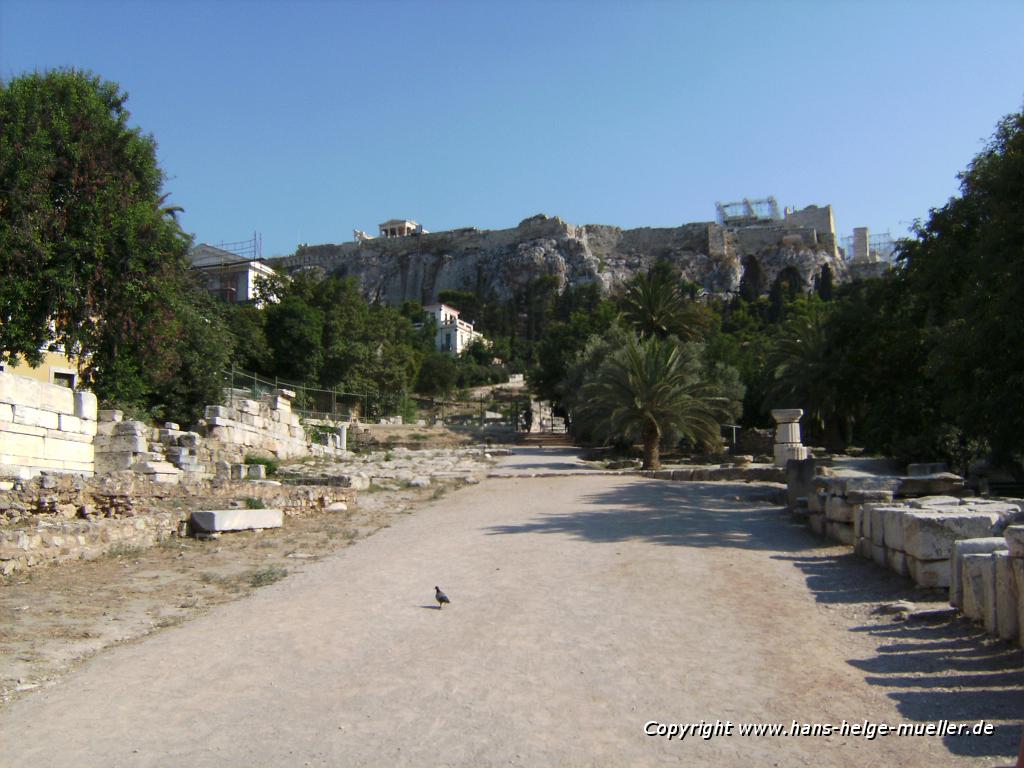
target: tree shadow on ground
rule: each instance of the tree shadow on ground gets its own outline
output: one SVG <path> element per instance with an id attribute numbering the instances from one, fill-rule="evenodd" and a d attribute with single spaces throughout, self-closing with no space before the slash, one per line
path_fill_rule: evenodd
<path id="1" fill-rule="evenodd" d="M 797 552 L 820 548 L 822 544 L 779 507 L 770 503 L 772 488 L 766 485 L 739 483 L 689 483 L 639 479 L 583 498 L 584 507 L 576 511 L 560 514 L 541 512 L 538 518 L 525 524 L 496 526 L 487 530 L 491 534 L 565 534 L 597 543 L 613 543 L 633 540 L 646 541 L 667 546 L 716 547 Z"/>
<path id="2" fill-rule="evenodd" d="M 910 581 L 811 533 L 805 525 L 771 502 L 771 486 L 739 483 L 687 483 L 639 480 L 584 497 L 580 510 L 565 514 L 540 513 L 532 522 L 494 527 L 487 530 L 490 535 L 558 533 L 601 544 L 637 540 L 669 546 L 708 548 L 713 547 L 775 551 L 774 557 L 801 569 L 816 600 L 825 605 L 870 605 L 898 600 L 932 601 L 945 599 L 941 591 L 915 589 Z M 862 672 L 867 683 L 885 689 L 907 722 L 928 724 L 943 719 L 956 723 L 995 722 L 992 735 L 946 735 L 943 742 L 953 754 L 994 759 L 989 765 L 1011 765 L 1019 749 L 1024 708 L 1024 656 L 1019 648 L 994 640 L 975 625 L 962 619 L 929 625 L 914 621 L 898 622 L 880 615 L 876 622 L 850 627 L 850 631 L 870 634 L 877 641 L 874 657 L 847 661 Z"/>
<path id="3" fill-rule="evenodd" d="M 945 719 L 953 723 L 994 722 L 993 734 L 950 734 L 943 737 L 944 744 L 953 754 L 996 759 L 998 765 L 1010 765 L 1018 752 L 1024 708 L 1024 651 L 993 638 L 965 618 L 931 624 L 879 616 L 876 622 L 852 627 L 850 631 L 869 634 L 878 642 L 873 658 L 848 659 L 848 663 L 865 673 L 865 682 L 885 689 L 907 722 L 927 723 Z M 909 580 L 851 553 L 842 555 L 796 556 L 777 555 L 777 559 L 788 560 L 804 572 L 808 585 L 818 601 L 825 604 L 868 604 L 895 601 L 946 600 L 945 590 L 917 590 Z"/>

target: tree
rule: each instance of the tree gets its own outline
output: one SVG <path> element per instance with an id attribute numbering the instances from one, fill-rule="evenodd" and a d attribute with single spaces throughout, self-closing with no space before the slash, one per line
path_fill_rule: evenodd
<path id="1" fill-rule="evenodd" d="M 711 317 L 703 307 L 688 299 L 681 289 L 679 284 L 666 265 L 657 265 L 644 274 L 638 274 L 631 280 L 622 299 L 622 313 L 625 320 L 634 327 L 641 336 L 656 336 L 663 339 L 674 335 L 685 342 L 703 339 L 711 326 Z"/>
<path id="2" fill-rule="evenodd" d="M 416 382 L 415 391 L 432 396 L 446 396 L 454 386 L 458 377 L 458 367 L 456 361 L 449 354 L 442 352 L 433 352 L 425 358 L 420 368 Z"/>
<path id="3" fill-rule="evenodd" d="M 769 355 L 767 363 L 773 382 L 767 396 L 772 408 L 785 407 L 804 409 L 810 430 L 819 434 L 825 433 L 826 439 L 835 448 L 841 441 L 838 430 L 842 415 L 839 411 L 831 344 L 827 331 L 827 313 L 820 302 L 810 302 L 804 312 L 794 314 L 784 322 Z"/>
<path id="4" fill-rule="evenodd" d="M 660 468 L 660 444 L 664 435 L 670 430 L 703 446 L 717 446 L 720 442 L 720 420 L 725 414 L 725 404 L 711 394 L 707 386 L 700 381 L 692 365 L 688 365 L 676 342 L 655 337 L 645 339 L 630 337 L 624 346 L 611 354 L 582 389 L 581 402 L 574 417 L 597 425 L 597 429 L 608 437 L 621 436 L 631 440 L 640 439 L 643 445 L 643 467 L 648 470 Z"/>
<path id="5" fill-rule="evenodd" d="M 959 433 L 958 442 L 988 444 L 998 459 L 1020 465 L 1024 457 L 1024 353 L 1017 337 L 1024 324 L 1024 230 L 1021 213 L 1024 203 L 1024 112 L 1009 115 L 1000 122 L 991 141 L 960 176 L 961 194 L 939 209 L 932 210 L 926 223 L 917 227 L 915 239 L 905 243 L 901 251 L 907 300 L 911 301 L 929 351 L 924 373 L 933 384 L 944 422 Z"/>
<path id="6" fill-rule="evenodd" d="M 164 177 L 156 162 L 156 141 L 128 125 L 127 97 L 116 85 L 80 71 L 67 70 L 21 76 L 0 84 L 0 306 L 0 360 L 40 360 L 40 349 L 60 346 L 78 359 L 83 385 L 92 387 L 104 402 L 185 418 L 202 405 L 177 399 L 177 405 L 162 401 L 186 368 L 193 375 L 209 375 L 204 366 L 195 367 L 185 358 L 208 354 L 212 360 L 225 360 L 231 349 L 221 336 L 225 326 L 209 304 L 194 298 L 186 259 L 190 239 L 176 223 L 177 206 L 169 206 L 161 190 Z M 216 332 L 187 335 L 203 326 Z M 211 390 L 204 380 L 195 392 Z"/>

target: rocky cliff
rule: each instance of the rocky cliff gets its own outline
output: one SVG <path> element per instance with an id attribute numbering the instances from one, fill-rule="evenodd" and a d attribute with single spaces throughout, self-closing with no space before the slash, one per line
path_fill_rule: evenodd
<path id="1" fill-rule="evenodd" d="M 394 305 L 410 299 L 426 304 L 436 301 L 439 292 L 448 289 L 477 291 L 507 300 L 533 279 L 549 275 L 558 281 L 560 290 L 569 285 L 598 283 L 606 293 L 616 290 L 634 274 L 662 259 L 678 266 L 684 278 L 703 287 L 710 294 L 723 296 L 738 292 L 743 280 L 762 294 L 782 275 L 809 290 L 827 268 L 834 283 L 847 279 L 847 265 L 835 249 L 833 233 L 820 233 L 808 228 L 765 227 L 735 230 L 709 222 L 688 224 L 674 228 L 641 228 L 628 230 L 602 225 L 577 226 L 540 214 L 506 230 L 463 229 L 332 245 L 301 246 L 294 255 L 271 262 L 291 272 L 318 268 L 329 274 L 356 277 L 367 295 Z"/>

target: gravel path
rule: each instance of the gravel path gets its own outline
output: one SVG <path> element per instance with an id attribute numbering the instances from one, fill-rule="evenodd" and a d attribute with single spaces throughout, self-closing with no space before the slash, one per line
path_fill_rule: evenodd
<path id="1" fill-rule="evenodd" d="M 0 717 L 0 766 L 194 766 L 647 766 L 1007 765 L 1018 745 L 1022 697 L 1021 653 L 985 640 L 967 624 L 914 625 L 868 614 L 875 601 L 916 595 L 901 581 L 814 538 L 765 501 L 767 489 L 756 485 L 676 483 L 625 477 L 496 478 L 461 490 L 249 597 L 174 629 L 96 657 L 58 685 L 15 702 Z M 923 723 L 944 718 L 957 722 L 993 721 L 994 735 L 973 737 L 739 736 L 669 740 L 644 734 L 645 723 L 729 722 L 738 723 Z M 436 583 L 453 601 L 441 611 L 432 601 Z"/>

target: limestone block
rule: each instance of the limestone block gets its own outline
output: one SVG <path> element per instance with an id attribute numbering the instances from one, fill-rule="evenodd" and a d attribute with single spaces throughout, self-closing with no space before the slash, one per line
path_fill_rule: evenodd
<path id="1" fill-rule="evenodd" d="M 825 535 L 825 517 L 823 513 L 810 513 L 807 518 L 808 524 L 813 532 L 819 535 Z"/>
<path id="2" fill-rule="evenodd" d="M 45 427 L 33 426 L 11 422 L 0 422 L 0 433 L 29 435 L 41 437 L 45 437 L 48 431 Z"/>
<path id="3" fill-rule="evenodd" d="M 114 435 L 130 435 L 146 437 L 148 440 L 149 428 L 144 422 L 131 420 L 129 421 L 122 421 L 115 426 Z"/>
<path id="4" fill-rule="evenodd" d="M 1007 541 L 1002 537 L 987 537 L 958 540 L 953 543 L 950 570 L 950 586 L 949 603 L 961 609 L 963 605 L 963 558 L 970 554 L 987 554 L 1001 550 L 1007 550 Z"/>
<path id="5" fill-rule="evenodd" d="M 962 500 L 958 497 L 943 495 L 938 496 L 928 496 L 911 499 L 906 502 L 907 505 L 916 509 L 941 508 L 954 508 L 960 506 Z"/>
<path id="6" fill-rule="evenodd" d="M 13 422 L 13 405 L 5 403 L 0 403 L 0 423 L 8 423 Z"/>
<path id="7" fill-rule="evenodd" d="M 837 494 L 848 496 L 854 493 L 866 494 L 877 493 L 882 494 L 895 493 L 901 479 L 893 477 L 867 476 L 854 476 L 852 477 L 838 477 L 834 480 L 839 484 Z"/>
<path id="8" fill-rule="evenodd" d="M 838 522 L 826 519 L 825 530 L 826 536 L 831 539 L 845 545 L 852 546 L 854 542 L 853 527 L 850 523 Z"/>
<path id="9" fill-rule="evenodd" d="M 134 452 L 96 452 L 95 457 L 95 468 L 96 472 L 102 474 L 122 470 L 130 469 L 136 459 Z"/>
<path id="10" fill-rule="evenodd" d="M 908 509 L 902 507 L 894 507 L 882 507 L 883 514 L 881 518 L 883 527 L 883 533 L 884 543 L 887 548 L 905 551 L 902 519 Z"/>
<path id="11" fill-rule="evenodd" d="M 689 481 L 692 476 L 692 470 L 672 470 L 672 474 L 671 479 L 674 481 Z M 632 463 L 630 466 L 633 467 Z"/>
<path id="12" fill-rule="evenodd" d="M 14 424 L 20 424 L 47 429 L 59 429 L 59 413 L 54 411 L 46 410 L 16 403 L 13 407 Z"/>
<path id="13" fill-rule="evenodd" d="M 54 430 L 45 430 L 44 438 L 66 440 L 70 442 L 78 442 L 92 445 L 94 441 L 91 435 L 62 431 L 58 429 Z"/>
<path id="14" fill-rule="evenodd" d="M 994 563 L 995 634 L 1005 640 L 1012 640 L 1018 638 L 1019 628 L 1019 608 L 1020 596 L 1013 574 L 1011 558 L 1007 552 L 994 552 L 992 556 Z"/>
<path id="15" fill-rule="evenodd" d="M 963 609 L 964 615 L 977 621 L 994 624 L 995 614 L 995 560 L 991 554 L 972 554 L 963 556 L 964 573 L 963 579 L 964 605 Z"/>
<path id="16" fill-rule="evenodd" d="M 964 485 L 963 477 L 951 473 L 945 472 L 921 476 L 901 478 L 896 495 L 906 497 L 930 496 L 935 495 L 950 495 L 963 491 Z"/>
<path id="17" fill-rule="evenodd" d="M 123 413 L 121 410 L 111 409 L 98 410 L 98 421 L 103 422 L 119 422 L 123 420 Z"/>
<path id="18" fill-rule="evenodd" d="M 948 465 L 944 462 L 937 462 L 933 463 L 912 463 L 907 466 L 907 475 L 913 477 L 943 473 L 948 471 Z"/>
<path id="19" fill-rule="evenodd" d="M 42 434 L 36 435 L 22 434 L 10 431 L 0 432 L 2 436 L 2 447 L 0 447 L 4 455 L 21 458 L 38 457 L 44 456 L 45 430 Z"/>
<path id="20" fill-rule="evenodd" d="M 1024 525 L 1011 525 L 1004 530 L 1003 534 L 1007 543 L 1010 556 L 1016 558 L 1024 558 Z"/>
<path id="21" fill-rule="evenodd" d="M 74 415 L 82 419 L 96 421 L 98 417 L 98 403 L 96 395 L 89 391 L 74 391 L 73 399 Z"/>
<path id="22" fill-rule="evenodd" d="M 906 560 L 910 576 L 918 586 L 933 588 L 948 588 L 950 583 L 950 560 L 920 560 L 907 554 Z"/>
<path id="23" fill-rule="evenodd" d="M 273 394 L 278 397 L 282 398 L 288 401 L 294 400 L 296 396 L 296 391 L 284 388 L 275 389 Z"/>
<path id="24" fill-rule="evenodd" d="M 864 504 L 865 514 L 871 514 L 870 530 L 872 542 L 874 546 L 884 546 L 884 510 L 888 508 L 884 505 L 872 504 Z"/>
<path id="25" fill-rule="evenodd" d="M 856 538 L 862 538 L 870 540 L 871 534 L 871 520 L 872 518 L 870 508 L 865 508 L 864 504 L 855 504 L 853 507 L 853 518 L 854 534 Z"/>
<path id="26" fill-rule="evenodd" d="M 905 513 L 901 519 L 902 524 L 903 550 L 921 560 L 949 559 L 952 554 L 953 542 L 960 539 L 982 538 L 992 536 L 1002 517 L 997 513 L 975 512 L 953 512 L 914 510 Z"/>
<path id="27" fill-rule="evenodd" d="M 252 480 L 266 480 L 266 466 L 261 464 L 252 464 L 247 466 L 247 479 Z"/>
<path id="28" fill-rule="evenodd" d="M 430 486 L 431 483 L 430 478 L 423 476 L 417 476 L 412 479 L 408 483 L 410 487 L 416 487 L 421 488 Z"/>
<path id="29" fill-rule="evenodd" d="M 241 463 L 231 465 L 230 476 L 232 480 L 243 480 L 247 478 L 248 465 Z"/>
<path id="30" fill-rule="evenodd" d="M 875 543 L 873 539 L 871 541 L 871 559 L 884 568 L 888 568 L 889 566 L 886 547 Z"/>
<path id="31" fill-rule="evenodd" d="M 44 383 L 36 383 L 37 388 L 37 396 L 34 402 L 39 409 L 53 412 L 58 414 L 62 413 L 71 415 L 75 415 L 75 392 L 68 388 L 61 386 Z"/>
<path id="32" fill-rule="evenodd" d="M 196 511 L 191 514 L 191 521 L 194 526 L 203 531 L 210 532 L 273 528 L 283 527 L 283 511 L 279 509 L 230 509 L 228 510 L 214 510 Z"/>
<path id="33" fill-rule="evenodd" d="M 212 417 L 207 417 L 206 421 L 209 427 L 221 427 L 228 428 L 233 426 L 233 421 L 225 417 L 214 416 Z"/>
<path id="34" fill-rule="evenodd" d="M 848 503 L 843 497 L 837 496 L 832 496 L 827 501 L 825 510 L 826 518 L 835 522 L 852 523 L 854 514 L 854 507 Z"/>
<path id="35" fill-rule="evenodd" d="M 142 453 L 148 451 L 148 440 L 143 436 L 131 434 L 124 434 L 105 439 L 100 447 L 100 452 L 127 452 Z"/>
<path id="36" fill-rule="evenodd" d="M 140 460 L 133 463 L 131 469 L 136 472 L 146 474 L 176 472 L 177 470 L 170 463 L 162 461 L 144 460 Z"/>
<path id="37" fill-rule="evenodd" d="M 232 464 L 224 460 L 219 460 L 215 462 L 214 469 L 216 476 L 220 478 L 229 478 L 231 474 L 231 470 Z"/>
<path id="38" fill-rule="evenodd" d="M 242 399 L 236 405 L 236 410 L 241 414 L 255 415 L 259 413 L 259 405 L 258 401 L 247 399 Z"/>
<path id="39" fill-rule="evenodd" d="M 889 569 L 902 576 L 909 576 L 910 574 L 907 555 L 904 552 L 886 548 L 886 564 Z"/>
<path id="40" fill-rule="evenodd" d="M 891 503 L 893 499 L 894 493 L 892 490 L 880 489 L 849 489 L 846 494 L 846 501 L 852 504 L 875 503 Z"/>
<path id="41" fill-rule="evenodd" d="M 178 439 L 178 445 L 182 446 L 182 447 L 194 449 L 198 447 L 201 441 L 200 435 L 196 432 L 184 432 Z"/>
<path id="42" fill-rule="evenodd" d="M 1018 642 L 1024 647 L 1024 559 L 1011 557 L 1010 562 L 1012 577 L 1017 592 L 1018 600 L 1017 610 L 1018 620 Z"/>
<path id="43" fill-rule="evenodd" d="M 814 513 L 824 513 L 829 495 L 823 490 L 812 490 L 807 497 L 808 511 Z"/>
<path id="44" fill-rule="evenodd" d="M 96 420 L 83 418 L 81 420 L 82 430 L 82 434 L 92 437 L 96 435 L 98 430 L 98 423 Z"/>

